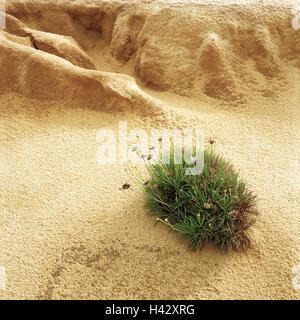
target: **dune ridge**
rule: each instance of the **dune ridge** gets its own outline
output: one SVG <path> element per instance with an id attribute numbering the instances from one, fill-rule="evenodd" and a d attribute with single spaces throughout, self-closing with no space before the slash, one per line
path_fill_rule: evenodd
<path id="1" fill-rule="evenodd" d="M 7 11 L 31 27 L 42 31 L 31 32 L 31 36 L 38 49 L 56 54 L 82 67 L 93 68 L 93 62 L 71 41 L 76 41 L 85 49 L 96 44 L 88 44 L 86 30 L 97 32 L 106 44 L 112 56 L 124 64 L 131 60 L 131 72 L 146 86 L 160 90 L 166 90 L 191 97 L 209 97 L 230 102 L 246 103 L 253 94 L 265 96 L 285 88 L 289 85 L 290 68 L 299 69 L 299 30 L 293 30 L 291 23 L 292 19 L 291 5 L 278 7 L 270 6 L 236 5 L 226 6 L 206 4 L 191 4 L 185 7 L 175 3 L 156 2 L 153 4 L 145 2 L 104 1 L 80 2 L 48 1 L 36 3 L 31 1 L 18 3 L 17 1 L 8 3 Z M 54 48 L 53 43 L 64 37 L 62 49 Z M 78 64 L 80 58 L 82 62 Z"/>

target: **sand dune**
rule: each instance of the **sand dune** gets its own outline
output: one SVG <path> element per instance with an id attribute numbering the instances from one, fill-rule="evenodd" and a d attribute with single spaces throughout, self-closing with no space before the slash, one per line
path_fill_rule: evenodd
<path id="1" fill-rule="evenodd" d="M 0 1 L 6 10 L 6 28 L 0 31 L 0 63 L 1 67 L 0 90 L 0 209 L 0 266 L 6 267 L 6 290 L 0 290 L 0 297 L 11 299 L 215 299 L 295 299 L 300 297 L 292 282 L 295 276 L 291 269 L 300 264 L 299 168 L 300 80 L 300 31 L 292 28 L 292 9 L 297 1 L 287 1 L 284 6 L 278 1 L 239 1 L 234 5 L 222 5 L 216 1 L 139 1 L 103 0 L 57 1 Z M 128 121 L 128 129 L 141 128 L 149 131 L 153 128 L 203 128 L 206 138 L 215 137 L 217 151 L 229 158 L 258 195 L 260 216 L 251 233 L 254 244 L 248 251 L 222 254 L 210 247 L 198 253 L 189 251 L 177 236 L 161 225 L 153 226 L 154 220 L 143 208 L 144 198 L 136 185 L 126 193 L 119 190 L 122 184 L 130 180 L 123 165 L 100 165 L 96 160 L 98 130 L 105 128 L 118 131 L 118 121 Z"/>

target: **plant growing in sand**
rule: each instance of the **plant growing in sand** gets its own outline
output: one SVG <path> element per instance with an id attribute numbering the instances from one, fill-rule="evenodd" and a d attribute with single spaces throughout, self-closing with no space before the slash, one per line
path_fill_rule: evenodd
<path id="1" fill-rule="evenodd" d="M 170 163 L 166 164 L 162 162 L 160 155 L 158 163 L 151 163 L 145 159 L 145 165 L 149 175 L 148 180 L 141 184 L 146 198 L 146 208 L 153 214 L 157 216 L 157 220 L 165 224 L 185 238 L 191 248 L 202 248 L 206 244 L 212 244 L 223 250 L 240 249 L 250 247 L 250 240 L 246 232 L 249 227 L 254 223 L 257 212 L 255 208 L 256 197 L 248 188 L 246 184 L 237 174 L 230 163 L 211 149 L 204 152 L 204 169 L 200 175 L 186 175 L 186 170 L 189 166 L 184 161 L 180 164 L 174 164 L 174 146 L 170 153 Z M 215 142 L 211 140 L 211 145 Z"/>

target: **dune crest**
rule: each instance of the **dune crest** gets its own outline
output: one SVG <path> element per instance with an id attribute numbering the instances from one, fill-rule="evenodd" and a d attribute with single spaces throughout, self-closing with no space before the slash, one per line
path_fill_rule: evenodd
<path id="1" fill-rule="evenodd" d="M 8 15 L 7 24 L 9 33 L 3 30 L 0 34 L 1 69 L 2 73 L 0 84 L 2 92 L 13 90 L 28 97 L 43 100 L 61 100 L 79 103 L 83 106 L 97 107 L 104 111 L 136 110 L 140 115 L 152 115 L 161 113 L 159 109 L 160 103 L 140 90 L 131 76 L 97 71 L 93 63 L 72 38 L 34 30 L 26 27 L 18 20 Z"/>
<path id="2" fill-rule="evenodd" d="M 153 4 L 145 2 L 119 1 L 43 1 L 17 2 L 11 1 L 7 6 L 7 12 L 18 18 L 21 22 L 12 17 L 8 31 L 18 35 L 30 33 L 38 49 L 57 55 L 83 68 L 94 69 L 94 63 L 79 46 L 85 50 L 97 43 L 88 44 L 87 32 L 93 31 L 99 34 L 109 49 L 113 57 L 125 65 L 131 61 L 132 74 L 141 80 L 144 85 L 160 90 L 167 90 L 183 95 L 200 98 L 206 96 L 229 102 L 245 102 L 253 95 L 283 89 L 292 69 L 299 68 L 299 30 L 294 30 L 291 23 L 292 19 L 291 6 L 256 6 L 236 5 L 227 6 L 191 3 L 187 5 L 158 1 Z M 38 30 L 30 32 L 29 27 Z M 22 28 L 24 22 L 28 26 Z"/>

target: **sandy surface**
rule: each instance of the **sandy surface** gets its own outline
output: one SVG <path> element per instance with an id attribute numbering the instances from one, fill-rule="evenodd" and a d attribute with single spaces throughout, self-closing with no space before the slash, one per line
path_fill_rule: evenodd
<path id="1" fill-rule="evenodd" d="M 85 54 L 76 49 L 73 64 L 92 61 L 96 69 L 106 72 L 120 72 L 134 77 L 143 93 L 127 79 L 111 73 L 108 79 L 95 71 L 86 71 L 52 56 L 66 53 L 65 42 L 53 52 L 33 54 L 32 42 L 24 43 L 24 39 L 4 40 L 0 54 L 7 57 L 7 50 L 28 56 L 29 66 L 42 73 L 46 66 L 56 65 L 53 73 L 62 78 L 53 87 L 53 92 L 68 80 L 75 91 L 65 90 L 65 99 L 51 99 L 52 87 L 40 88 L 45 96 L 33 89 L 35 83 L 27 68 L 22 69 L 22 79 L 14 86 L 8 86 L 1 80 L 0 111 L 0 265 L 6 268 L 6 290 L 0 290 L 0 299 L 300 299 L 300 291 L 292 287 L 293 277 L 292 268 L 300 264 L 300 184 L 299 175 L 300 77 L 296 51 L 291 43 L 288 55 L 280 54 L 273 56 L 280 69 L 279 74 L 265 79 L 265 74 L 252 71 L 253 62 L 247 60 L 246 79 L 256 79 L 265 91 L 259 94 L 256 85 L 246 90 L 239 78 L 235 87 L 244 97 L 236 99 L 236 90 L 229 100 L 208 96 L 201 91 L 203 78 L 195 78 L 194 90 L 182 92 L 187 89 L 180 86 L 164 89 L 150 86 L 136 74 L 136 53 L 125 62 L 116 57 L 117 45 L 110 48 L 100 35 L 93 31 L 86 31 L 76 24 L 77 41 L 86 36 Z M 118 190 L 123 183 L 132 182 L 122 165 L 101 165 L 95 160 L 99 144 L 96 140 L 97 133 L 102 127 L 118 131 L 118 121 L 128 121 L 128 129 L 137 128 L 203 128 L 206 138 L 215 137 L 216 150 L 229 158 L 258 195 L 259 219 L 250 232 L 254 247 L 244 252 L 223 254 L 209 247 L 200 252 L 191 252 L 179 238 L 164 225 L 154 225 L 155 220 L 143 208 L 144 201 L 142 193 L 135 185 L 125 192 Z M 108 110 L 96 105 L 88 95 L 85 103 L 79 93 L 88 85 L 85 81 L 94 77 L 102 84 L 101 91 L 94 90 L 98 97 L 114 101 Z M 13 10 L 15 15 L 32 28 L 37 28 L 38 18 L 25 16 L 23 8 Z M 173 77 L 167 69 L 164 85 Z M 54 49 L 51 41 L 46 43 L 48 52 Z M 16 46 L 7 41 L 18 41 L 23 43 Z M 143 103 L 149 111 L 143 114 Z M 168 1 L 177 4 L 185 1 Z M 44 32 L 47 27 L 38 26 Z M 51 78 L 51 68 L 47 69 Z"/>

